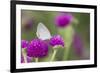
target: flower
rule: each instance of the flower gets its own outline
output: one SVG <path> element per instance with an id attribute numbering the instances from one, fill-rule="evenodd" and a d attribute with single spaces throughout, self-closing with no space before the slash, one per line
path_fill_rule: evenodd
<path id="1" fill-rule="evenodd" d="M 50 39 L 50 45 L 54 47 L 59 46 L 65 47 L 64 46 L 64 42 L 63 38 L 59 35 L 55 35 L 51 37 L 53 38 Z"/>
<path id="2" fill-rule="evenodd" d="M 33 17 L 25 16 L 26 15 L 22 16 L 22 28 L 27 31 L 28 30 L 32 29 L 32 27 L 34 23 L 34 18 Z"/>
<path id="3" fill-rule="evenodd" d="M 29 41 L 23 40 L 21 42 L 21 47 L 23 48 L 27 48 L 27 47 L 29 43 L 27 42 Z"/>
<path id="4" fill-rule="evenodd" d="M 27 61 L 28 63 L 31 62 L 32 58 L 28 56 L 27 57 Z M 24 63 L 24 59 L 22 55 L 21 56 L 21 63 Z"/>
<path id="5" fill-rule="evenodd" d="M 24 28 L 27 29 L 31 29 L 33 25 L 33 20 L 32 19 L 26 22 L 28 23 L 25 23 Z"/>
<path id="6" fill-rule="evenodd" d="M 48 44 L 44 41 L 40 39 L 33 39 L 30 43 L 27 50 L 27 54 L 29 57 L 40 58 L 46 56 L 48 53 Z"/>
<path id="7" fill-rule="evenodd" d="M 73 40 L 73 46 L 75 49 L 76 54 L 80 55 L 78 56 L 82 55 L 83 49 L 83 44 L 82 40 L 78 34 L 75 34 Z"/>
<path id="8" fill-rule="evenodd" d="M 55 17 L 55 24 L 59 27 L 64 27 L 68 26 L 71 22 L 73 17 L 70 13 L 61 13 Z"/>

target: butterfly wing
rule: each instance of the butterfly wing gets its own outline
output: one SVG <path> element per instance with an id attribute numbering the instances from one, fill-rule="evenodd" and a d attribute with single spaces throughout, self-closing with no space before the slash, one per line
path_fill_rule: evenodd
<path id="1" fill-rule="evenodd" d="M 51 35 L 49 31 L 46 26 L 42 23 L 39 23 L 37 27 L 37 31 L 36 34 L 39 39 L 46 40 L 51 38 Z"/>

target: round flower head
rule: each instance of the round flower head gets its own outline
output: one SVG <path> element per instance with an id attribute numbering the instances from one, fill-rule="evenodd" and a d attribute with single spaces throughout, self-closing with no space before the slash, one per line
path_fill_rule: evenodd
<path id="1" fill-rule="evenodd" d="M 27 48 L 28 44 L 28 41 L 24 40 L 22 40 L 21 43 L 21 47 L 23 48 Z"/>
<path id="2" fill-rule="evenodd" d="M 59 35 L 54 35 L 50 40 L 50 45 L 54 47 L 60 46 L 64 47 L 64 42 L 63 38 Z"/>
<path id="3" fill-rule="evenodd" d="M 27 50 L 27 54 L 29 57 L 40 58 L 46 56 L 48 53 L 48 46 L 46 42 L 40 39 L 33 39 L 30 43 Z"/>
<path id="4" fill-rule="evenodd" d="M 81 55 L 82 55 L 83 48 L 83 44 L 82 40 L 79 35 L 75 34 L 74 37 L 73 42 L 73 46 L 75 49 L 76 54 Z"/>
<path id="5" fill-rule="evenodd" d="M 71 22 L 73 17 L 70 13 L 61 13 L 55 17 L 55 24 L 59 27 L 64 27 L 68 26 Z"/>

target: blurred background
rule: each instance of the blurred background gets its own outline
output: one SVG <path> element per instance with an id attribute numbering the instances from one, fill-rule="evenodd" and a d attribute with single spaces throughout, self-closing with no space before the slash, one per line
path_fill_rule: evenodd
<path id="1" fill-rule="evenodd" d="M 51 35 L 60 34 L 64 39 L 65 44 L 65 48 L 58 48 L 59 50 L 57 52 L 55 59 L 55 61 L 59 61 L 74 60 L 85 60 L 90 58 L 90 14 L 88 13 L 84 13 L 68 12 L 60 12 L 48 11 L 44 11 L 28 10 L 21 10 L 21 39 L 24 40 L 28 40 L 30 42 L 32 39 L 37 38 L 36 34 L 38 22 L 39 24 L 40 22 L 44 24 L 48 29 L 50 31 Z M 60 14 L 58 13 L 68 13 L 72 14 L 72 15 L 74 18 L 72 23 L 70 23 L 70 25 L 66 28 L 59 29 L 55 24 L 54 21 L 55 23 L 55 17 Z M 51 57 L 53 52 L 52 47 L 49 47 L 49 54 L 45 57 L 38 60 L 41 62 L 49 61 Z"/>

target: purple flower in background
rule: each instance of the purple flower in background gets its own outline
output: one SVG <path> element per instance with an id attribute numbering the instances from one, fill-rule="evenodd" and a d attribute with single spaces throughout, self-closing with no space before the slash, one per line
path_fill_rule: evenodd
<path id="1" fill-rule="evenodd" d="M 78 34 L 75 34 L 73 40 L 73 46 L 75 49 L 76 54 L 80 56 L 82 56 L 83 48 L 83 44 L 82 40 Z"/>
<path id="2" fill-rule="evenodd" d="M 63 38 L 59 35 L 54 35 L 50 40 L 50 45 L 54 47 L 56 46 L 60 46 L 64 47 L 64 42 Z"/>
<path id="3" fill-rule="evenodd" d="M 34 23 L 34 18 L 32 17 L 27 17 L 29 16 L 25 17 L 27 16 L 24 17 L 23 15 L 22 20 L 22 26 L 25 30 L 29 30 L 33 28 L 32 27 Z"/>
<path id="4" fill-rule="evenodd" d="M 55 24 L 59 27 L 64 27 L 68 26 L 71 22 L 73 18 L 73 16 L 69 13 L 61 13 L 55 17 Z"/>
<path id="5" fill-rule="evenodd" d="M 24 40 L 22 40 L 21 43 L 21 47 L 23 48 L 27 48 L 28 44 L 28 41 Z"/>
<path id="6" fill-rule="evenodd" d="M 48 53 L 48 44 L 44 41 L 40 39 L 33 39 L 30 43 L 27 50 L 27 54 L 29 57 L 40 58 L 46 56 Z"/>
<path id="7" fill-rule="evenodd" d="M 28 56 L 27 57 L 27 61 L 28 63 L 31 62 L 32 58 Z M 21 63 L 25 63 L 24 60 L 23 56 L 21 56 Z"/>
<path id="8" fill-rule="evenodd" d="M 27 21 L 24 26 L 25 29 L 31 29 L 33 24 L 33 20 L 31 19 Z"/>

